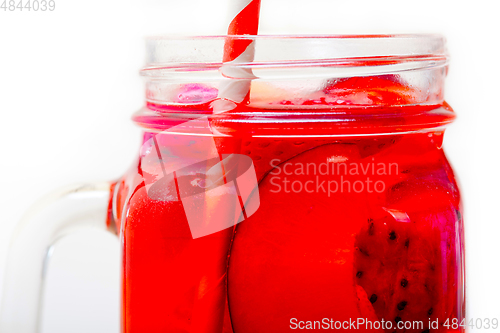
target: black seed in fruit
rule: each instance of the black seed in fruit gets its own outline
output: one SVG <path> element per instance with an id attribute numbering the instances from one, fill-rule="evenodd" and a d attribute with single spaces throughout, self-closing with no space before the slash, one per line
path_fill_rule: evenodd
<path id="1" fill-rule="evenodd" d="M 370 298 L 370 301 L 372 304 L 376 302 L 378 297 L 377 296 L 376 294 L 372 294 Z"/>
<path id="2" fill-rule="evenodd" d="M 402 279 L 401 282 L 401 286 L 405 288 L 408 284 L 408 281 L 406 279 Z"/>
<path id="3" fill-rule="evenodd" d="M 374 235 L 374 223 L 371 223 L 369 228 L 368 233 L 370 235 Z"/>
<path id="4" fill-rule="evenodd" d="M 358 278 L 361 278 L 363 274 L 363 272 L 362 271 L 358 271 L 356 274 L 357 279 Z"/>
<path id="5" fill-rule="evenodd" d="M 427 329 L 423 331 L 421 332 L 423 333 L 429 333 L 430 331 L 431 330 Z"/>
<path id="6" fill-rule="evenodd" d="M 390 240 L 394 240 L 398 237 L 397 236 L 395 231 L 391 231 L 389 234 L 389 238 Z"/>
<path id="7" fill-rule="evenodd" d="M 410 241 L 408 238 L 405 242 L 404 246 L 408 248 L 409 246 Z"/>
<path id="8" fill-rule="evenodd" d="M 261 142 L 263 143 L 259 143 L 259 147 L 264 148 L 268 147 L 270 144 L 270 142 Z"/>
<path id="9" fill-rule="evenodd" d="M 401 186 L 402 188 L 402 183 L 399 183 L 394 185 L 391 187 L 392 192 L 393 191 L 398 190 Z"/>
<path id="10" fill-rule="evenodd" d="M 398 310 L 404 310 L 405 306 L 406 308 L 407 302 L 405 301 L 401 301 L 397 306 Z"/>
<path id="11" fill-rule="evenodd" d="M 428 315 L 431 316 L 433 312 L 433 308 L 430 308 L 428 311 Z"/>
<path id="12" fill-rule="evenodd" d="M 245 155 L 250 155 L 251 153 L 251 151 L 247 150 L 245 151 L 244 152 Z"/>
<path id="13" fill-rule="evenodd" d="M 402 317 L 397 316 L 396 318 L 395 316 L 395 322 L 398 323 L 403 320 L 400 318 Z"/>
<path id="14" fill-rule="evenodd" d="M 360 253 L 364 254 L 365 256 L 369 256 L 368 250 L 367 252 L 365 249 L 359 248 Z"/>

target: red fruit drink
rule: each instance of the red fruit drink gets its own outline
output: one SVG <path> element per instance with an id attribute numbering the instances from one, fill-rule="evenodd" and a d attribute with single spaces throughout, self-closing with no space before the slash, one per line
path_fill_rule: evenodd
<path id="1" fill-rule="evenodd" d="M 123 290 L 122 331 L 129 333 L 192 332 L 279 333 L 301 328 L 342 329 L 354 330 L 351 324 L 345 327 L 345 322 L 355 322 L 360 331 L 383 330 L 387 332 L 443 332 L 454 330 L 444 323 L 448 320 L 464 319 L 463 233 L 460 197 L 453 172 L 442 150 L 443 127 L 456 117 L 447 104 L 418 105 L 412 102 L 412 90 L 396 76 L 387 75 L 332 80 L 316 98 L 277 101 L 267 109 L 245 104 L 216 117 L 211 117 L 210 102 L 193 105 L 160 105 L 151 103 L 133 119 L 146 128 L 145 143 L 158 132 L 182 122 L 171 114 L 193 113 L 206 114 L 212 126 L 222 135 L 213 137 L 219 154 L 242 154 L 251 158 L 256 172 L 260 205 L 255 213 L 236 225 L 193 240 L 182 201 L 153 200 L 146 189 L 147 178 L 138 162 L 116 187 L 116 222 L 123 239 Z M 278 122 L 265 118 L 271 112 L 278 116 L 286 114 L 290 121 Z M 194 182 L 197 174 L 171 184 L 171 192 L 179 191 L 179 181 Z M 169 140 L 186 140 L 186 136 L 169 134 Z M 336 121 L 321 121 L 329 114 L 335 114 Z M 189 136 L 189 142 L 196 144 L 197 135 Z M 187 92 L 200 88 L 187 85 Z"/>

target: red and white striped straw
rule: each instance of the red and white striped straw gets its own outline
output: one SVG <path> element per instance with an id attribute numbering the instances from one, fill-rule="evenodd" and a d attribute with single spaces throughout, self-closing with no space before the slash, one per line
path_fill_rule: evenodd
<path id="1" fill-rule="evenodd" d="M 250 68 L 238 68 L 238 66 L 230 66 L 233 64 L 253 62 L 255 42 L 253 39 L 233 38 L 229 36 L 239 35 L 257 35 L 258 31 L 260 4 L 260 0 L 230 0 L 230 22 L 224 47 L 222 74 L 229 79 L 220 83 L 218 98 L 223 101 L 228 101 L 237 104 L 248 101 L 250 92 L 251 79 L 255 78 Z M 227 111 L 232 108 L 225 103 L 219 103 L 214 106 L 214 113 L 219 113 Z"/>
<path id="2" fill-rule="evenodd" d="M 230 12 L 231 21 L 227 33 L 229 36 L 234 35 L 257 35 L 258 31 L 260 4 L 260 0 L 230 0 L 231 5 Z M 235 61 L 245 53 L 249 45 L 253 44 L 253 41 L 249 40 L 242 40 L 227 38 L 224 51 L 224 62 Z"/>

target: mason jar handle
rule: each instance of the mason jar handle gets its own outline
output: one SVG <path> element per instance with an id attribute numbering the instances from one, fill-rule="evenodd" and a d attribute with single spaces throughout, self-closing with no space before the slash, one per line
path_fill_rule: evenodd
<path id="1" fill-rule="evenodd" d="M 52 248 L 58 240 L 67 235 L 83 229 L 94 228 L 113 231 L 107 224 L 110 196 L 113 187 L 112 183 L 96 183 L 70 186 L 53 192 L 36 204 L 24 217 L 18 225 L 15 231 L 10 244 L 4 281 L 2 301 L 0 311 L 0 333 L 39 333 L 42 312 L 41 308 L 46 271 Z"/>

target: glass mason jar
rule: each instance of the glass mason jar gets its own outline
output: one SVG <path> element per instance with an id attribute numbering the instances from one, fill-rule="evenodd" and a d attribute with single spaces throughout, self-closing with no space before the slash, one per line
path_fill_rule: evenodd
<path id="1" fill-rule="evenodd" d="M 160 37 L 147 39 L 147 66 L 140 72 L 146 83 L 146 104 L 132 118 L 144 130 L 143 143 L 136 162 L 119 181 L 108 184 L 89 184 L 61 191 L 24 221 L 12 244 L 0 327 L 3 332 L 34 332 L 38 327 L 46 252 L 55 241 L 79 225 L 97 225 L 119 235 L 122 245 L 122 332 L 233 332 L 237 333 L 284 332 L 302 328 L 425 333 L 463 330 L 445 323 L 464 319 L 464 257 L 462 211 L 455 175 L 442 149 L 444 128 L 456 117 L 443 95 L 448 60 L 443 37 L 434 35 L 373 35 L 367 36 L 268 36 L 202 37 L 173 39 Z M 253 60 L 222 63 L 225 44 L 244 43 L 253 54 Z M 96 223 L 94 212 L 108 217 Z"/>

